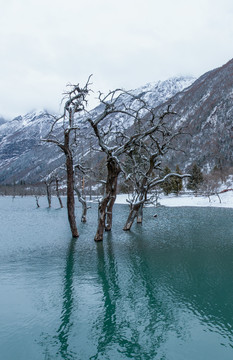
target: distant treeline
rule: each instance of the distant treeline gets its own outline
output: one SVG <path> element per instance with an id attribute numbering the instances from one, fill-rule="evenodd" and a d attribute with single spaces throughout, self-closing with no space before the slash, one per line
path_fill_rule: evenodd
<path id="1" fill-rule="evenodd" d="M 42 182 L 30 184 L 26 184 L 25 182 L 21 182 L 20 184 L 12 184 L 0 185 L 0 195 L 3 196 L 28 196 L 37 195 L 39 196 L 46 195 L 46 185 Z M 60 189 L 61 196 L 65 194 L 65 189 Z M 55 195 L 55 189 L 52 188 L 52 194 Z"/>

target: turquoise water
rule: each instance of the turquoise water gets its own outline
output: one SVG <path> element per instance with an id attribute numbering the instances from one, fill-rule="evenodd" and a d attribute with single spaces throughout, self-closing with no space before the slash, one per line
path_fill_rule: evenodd
<path id="1" fill-rule="evenodd" d="M 36 210 L 35 198 L 0 198 L 0 360 L 47 360 L 51 359 L 76 360 L 96 359 L 111 360 L 125 359 L 192 360 L 232 360 L 233 356 L 233 211 L 229 209 L 199 208 L 145 208 L 144 225 L 134 225 L 131 232 L 122 232 L 122 227 L 129 207 L 116 204 L 114 215 L 114 227 L 112 233 L 107 233 L 103 243 L 93 242 L 96 225 L 96 204 L 88 211 L 88 224 L 80 224 L 80 210 L 78 206 L 77 214 L 80 237 L 76 240 L 71 239 L 65 209 L 59 209 L 55 199 L 53 209 L 47 209 L 45 199 L 40 198 L 41 208 Z M 157 218 L 152 217 L 156 212 Z"/>

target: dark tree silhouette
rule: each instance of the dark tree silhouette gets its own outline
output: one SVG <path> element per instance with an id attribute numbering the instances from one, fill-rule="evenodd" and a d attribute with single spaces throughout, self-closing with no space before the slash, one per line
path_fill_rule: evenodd
<path id="1" fill-rule="evenodd" d="M 68 85 L 68 90 L 64 94 L 64 101 L 65 101 L 63 114 L 59 117 L 55 118 L 51 116 L 53 119 L 53 123 L 47 138 L 43 140 L 49 143 L 52 143 L 58 146 L 63 152 L 65 156 L 66 160 L 66 167 L 67 189 L 67 204 L 68 218 L 73 238 L 74 237 L 78 237 L 79 235 L 76 223 L 75 214 L 74 180 L 74 170 L 73 149 L 72 147 L 75 143 L 77 139 L 78 123 L 78 115 L 81 116 L 84 112 L 86 108 L 87 102 L 87 97 L 89 93 L 90 77 L 89 77 L 87 82 L 82 89 L 79 85 Z M 54 135 L 56 134 L 55 129 L 57 125 L 63 122 L 62 129 L 63 127 L 63 141 L 61 141 Z"/>

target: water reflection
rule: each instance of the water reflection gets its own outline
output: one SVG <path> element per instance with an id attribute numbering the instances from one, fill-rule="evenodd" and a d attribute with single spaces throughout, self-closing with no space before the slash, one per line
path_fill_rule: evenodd
<path id="1" fill-rule="evenodd" d="M 135 321 L 130 323 L 134 339 L 137 346 L 137 352 L 133 351 L 134 357 L 132 358 L 154 359 L 158 357 L 165 360 L 166 356 L 163 352 L 163 348 L 169 336 L 169 333 L 175 329 L 180 334 L 185 338 L 185 327 L 179 321 L 176 307 L 171 299 L 170 294 L 164 282 L 160 277 L 159 272 L 151 268 L 152 265 L 150 256 L 148 256 L 146 249 L 146 241 L 141 227 L 137 227 L 137 233 L 133 233 L 129 234 L 129 240 L 132 244 L 128 249 L 128 263 L 130 274 L 127 285 L 129 301 L 129 307 L 135 315 Z M 132 348 L 126 355 L 130 358 Z"/>
<path id="2" fill-rule="evenodd" d="M 101 318 L 97 319 L 95 326 L 100 335 L 97 341 L 97 354 L 93 356 L 89 359 L 93 360 L 98 358 L 105 353 L 107 347 L 114 343 L 115 339 L 117 336 L 117 322 L 116 313 L 117 301 L 120 295 L 120 290 L 118 282 L 117 273 L 117 265 L 114 254 L 113 249 L 112 238 L 112 234 L 108 232 L 106 241 L 106 249 L 102 243 L 97 243 L 97 266 L 98 282 L 100 282 L 102 288 L 103 298 L 103 316 L 101 313 Z M 105 248 L 106 250 L 106 255 L 105 252 Z"/>
<path id="3" fill-rule="evenodd" d="M 98 353 L 92 359 L 101 358 L 101 354 L 114 354 L 115 358 L 123 359 L 144 359 L 165 358 L 169 348 L 179 352 L 182 343 L 185 349 L 186 343 L 196 348 L 195 327 L 202 335 L 213 333 L 221 335 L 225 347 L 232 346 L 233 312 L 232 304 L 233 300 L 233 280 L 230 275 L 233 270 L 233 263 L 230 259 L 233 254 L 232 246 L 228 243 L 224 244 L 224 238 L 221 239 L 222 249 L 218 239 L 212 239 L 212 243 L 206 244 L 206 229 L 200 229 L 199 233 L 187 229 L 187 233 L 175 232 L 166 235 L 166 241 L 155 238 L 141 227 L 137 227 L 134 233 L 127 234 L 127 244 L 120 246 L 115 236 L 112 244 L 111 236 L 103 247 L 101 243 L 97 250 L 98 258 L 98 280 L 101 284 L 103 295 L 103 314 L 97 320 L 100 332 L 98 340 Z M 205 344 L 210 352 L 212 348 Z M 205 246 L 200 244 L 205 241 Z M 229 255 L 225 254 L 230 250 Z"/>
<path id="4" fill-rule="evenodd" d="M 129 251 L 126 255 L 126 261 L 122 261 L 122 253 L 120 259 L 117 258 L 112 240 L 112 235 L 109 234 L 105 244 L 101 243 L 97 245 L 97 252 L 98 262 L 97 266 L 98 280 L 101 284 L 103 297 L 103 309 L 101 314 L 96 321 L 95 328 L 97 333 L 99 334 L 97 342 L 97 353 L 89 359 L 101 359 L 108 354 L 112 354 L 113 358 L 133 359 L 153 359 L 158 355 L 158 350 L 166 340 L 167 334 L 172 326 L 177 328 L 177 331 L 181 331 L 180 327 L 172 310 L 172 306 L 168 301 L 164 301 L 161 284 L 153 284 L 153 275 L 149 270 L 148 265 L 144 258 L 143 244 L 133 236 L 133 248 L 129 247 Z"/>
<path id="5" fill-rule="evenodd" d="M 190 232 L 183 228 L 183 232 L 172 231 L 167 237 L 167 246 L 156 246 L 161 242 L 158 238 L 153 245 L 151 239 L 149 244 L 144 232 L 137 228 L 137 234 L 131 235 L 132 249 L 139 265 L 137 271 L 134 265 L 132 271 L 136 270 L 136 274 L 147 284 L 144 299 L 149 299 L 148 308 L 152 313 L 154 305 L 164 319 L 162 335 L 168 334 L 167 341 L 171 335 L 172 329 L 172 336 L 183 340 L 190 339 L 193 335 L 193 323 L 203 333 L 209 334 L 210 332 L 221 335 L 224 346 L 233 346 L 233 279 L 231 275 L 233 271 L 233 248 L 227 231 L 222 218 L 214 232 L 209 233 L 204 225 L 199 227 L 199 232 L 195 231 Z M 131 256 L 130 264 L 135 263 L 135 258 Z M 161 299 L 161 304 L 156 304 L 155 299 Z M 221 233 L 221 227 L 226 229 Z"/>
<path id="6" fill-rule="evenodd" d="M 59 349 L 59 353 L 62 359 L 66 360 L 70 360 L 75 359 L 75 355 L 69 348 L 69 336 L 72 325 L 71 319 L 73 307 L 74 298 L 73 293 L 74 288 L 73 284 L 74 266 L 74 257 L 75 251 L 76 239 L 72 238 L 72 239 L 69 245 L 66 261 L 63 294 L 63 299 L 62 310 L 60 318 L 61 323 L 59 328 L 57 332 L 57 337 L 60 344 Z"/>
<path id="7" fill-rule="evenodd" d="M 26 350 L 28 358 L 38 360 L 42 359 L 79 360 L 89 359 L 96 360 L 112 359 L 117 360 L 185 359 L 194 360 L 203 358 L 214 360 L 218 359 L 231 360 L 233 341 L 233 242 L 232 211 L 208 209 L 157 209 L 158 216 L 155 221 L 153 209 L 145 211 L 145 223 L 143 227 L 135 225 L 130 233 L 125 233 L 121 229 L 124 218 L 124 208 L 119 206 L 116 210 L 115 218 L 116 224 L 112 233 L 108 233 L 103 243 L 95 244 L 92 239 L 95 229 L 95 224 L 88 222 L 83 228 L 79 239 L 66 242 L 67 237 L 62 235 L 59 244 L 54 230 L 50 232 L 52 211 L 50 218 L 46 216 L 47 211 L 36 213 L 32 228 L 27 222 L 27 233 L 22 231 L 20 241 L 15 242 L 9 223 L 5 222 L 2 231 L 7 231 L 6 242 L 0 242 L 1 249 L 0 266 L 0 306 L 2 323 L 1 354 L 5 360 L 15 359 L 24 360 Z M 17 210 L 14 223 L 24 224 L 25 211 Z M 61 226 L 63 219 L 62 215 L 56 223 L 56 227 L 66 228 L 66 222 Z M 38 340 L 34 348 L 34 339 L 42 340 L 38 352 Z M 13 250 L 18 252 L 12 262 Z M 60 215 L 57 211 L 53 221 Z M 94 218 L 96 209 L 90 209 L 93 213 Z M 14 214 L 10 207 L 9 214 Z M 17 233 L 21 228 L 17 225 Z"/>

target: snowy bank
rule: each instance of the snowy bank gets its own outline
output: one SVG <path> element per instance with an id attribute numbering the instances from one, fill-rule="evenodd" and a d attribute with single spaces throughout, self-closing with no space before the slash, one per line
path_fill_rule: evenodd
<path id="1" fill-rule="evenodd" d="M 218 195 L 220 196 L 215 195 L 211 195 L 210 197 L 205 196 L 183 195 L 176 196 L 174 195 L 166 196 L 161 194 L 158 200 L 159 204 L 163 206 L 174 207 L 181 207 L 190 206 L 197 207 L 195 206 L 204 207 L 218 207 L 233 208 L 233 191 L 229 191 Z M 126 200 L 129 196 L 126 194 L 118 194 L 116 200 L 116 204 L 128 204 Z"/>

